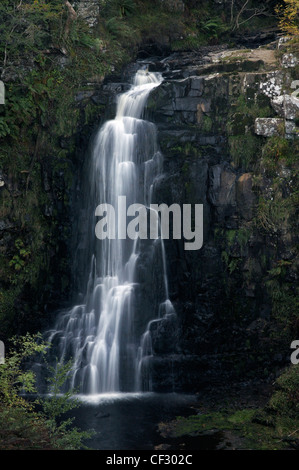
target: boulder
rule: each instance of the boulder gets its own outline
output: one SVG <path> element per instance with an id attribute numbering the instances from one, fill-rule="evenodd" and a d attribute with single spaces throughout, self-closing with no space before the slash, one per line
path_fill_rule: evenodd
<path id="1" fill-rule="evenodd" d="M 256 199 L 254 192 L 252 190 L 252 175 L 249 173 L 245 173 L 239 177 L 236 183 L 236 198 L 238 210 L 242 218 L 246 220 L 251 220 L 253 216 L 253 211 L 254 203 Z"/>
<path id="2" fill-rule="evenodd" d="M 288 120 L 293 120 L 299 117 L 299 99 L 293 96 L 289 95 L 285 95 L 284 100 L 284 110 L 285 118 Z"/>
<path id="3" fill-rule="evenodd" d="M 284 124 L 284 120 L 280 118 L 256 118 L 255 123 L 255 133 L 262 136 L 266 137 L 270 137 L 275 135 L 279 135 L 281 132 L 282 127 Z"/>
<path id="4" fill-rule="evenodd" d="M 298 60 L 294 54 L 290 53 L 286 53 L 282 56 L 281 63 L 283 68 L 292 68 L 296 66 L 298 62 Z"/>
<path id="5" fill-rule="evenodd" d="M 290 120 L 291 121 L 286 120 L 285 123 L 285 133 L 287 138 L 297 135 L 298 135 L 299 131 L 299 129 L 297 126 L 296 128 L 295 122 Z"/>

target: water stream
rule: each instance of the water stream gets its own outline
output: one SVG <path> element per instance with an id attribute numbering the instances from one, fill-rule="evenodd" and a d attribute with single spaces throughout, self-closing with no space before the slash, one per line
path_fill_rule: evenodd
<path id="1" fill-rule="evenodd" d="M 52 344 L 52 350 L 59 361 L 73 359 L 73 365 L 67 386 L 87 395 L 120 392 L 146 391 L 151 389 L 149 359 L 152 354 L 150 327 L 153 321 L 162 316 L 175 314 L 168 293 L 165 253 L 162 238 L 154 240 L 129 239 L 121 222 L 128 206 L 138 203 L 148 207 L 151 203 L 155 178 L 162 172 L 162 156 L 158 149 L 155 124 L 142 118 L 149 93 L 163 81 L 160 74 L 139 70 L 130 89 L 118 96 L 115 118 L 106 122 L 99 130 L 94 143 L 89 167 L 88 184 L 85 188 L 86 216 L 88 236 L 85 250 L 88 267 L 84 301 L 65 312 L 61 312 L 53 329 L 47 332 L 46 340 Z M 118 214 L 118 223 L 115 239 L 111 239 L 107 227 L 107 238 L 99 241 L 95 235 L 96 218 L 95 211 L 98 204 L 110 204 Z"/>

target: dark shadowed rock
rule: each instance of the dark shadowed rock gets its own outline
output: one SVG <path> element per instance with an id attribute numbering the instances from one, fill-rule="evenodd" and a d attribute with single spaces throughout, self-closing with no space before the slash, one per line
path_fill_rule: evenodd
<path id="1" fill-rule="evenodd" d="M 252 220 L 253 214 L 254 204 L 256 200 L 256 197 L 252 189 L 252 175 L 249 173 L 245 173 L 239 177 L 236 183 L 236 197 L 238 210 L 242 217 L 246 220 Z"/>

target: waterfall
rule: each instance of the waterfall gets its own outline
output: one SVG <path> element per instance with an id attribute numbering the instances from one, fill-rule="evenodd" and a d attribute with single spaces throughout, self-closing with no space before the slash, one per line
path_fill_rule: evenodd
<path id="1" fill-rule="evenodd" d="M 142 118 L 147 99 L 151 91 L 161 83 L 162 77 L 158 74 L 140 70 L 136 75 L 133 84 L 129 90 L 117 97 L 117 106 L 115 118 L 104 123 L 97 134 L 93 147 L 88 178 L 87 210 L 88 236 L 86 254 L 90 260 L 84 301 L 65 312 L 61 312 L 54 328 L 47 333 L 47 339 L 51 344 L 59 361 L 73 358 L 73 365 L 69 380 L 69 387 L 77 389 L 80 393 L 91 394 L 128 391 L 139 391 L 150 388 L 150 373 L 148 365 L 152 352 L 150 329 L 153 321 L 174 312 L 168 294 L 165 253 L 162 239 L 145 243 L 139 239 L 132 240 L 123 235 L 123 227 L 118 227 L 116 239 L 97 240 L 95 236 L 95 209 L 98 204 L 107 203 L 120 210 L 119 202 L 125 195 L 127 207 L 136 202 L 148 207 L 152 200 L 154 179 L 162 172 L 162 156 L 157 146 L 156 129 L 154 124 Z M 142 273 L 157 282 L 159 269 L 162 287 L 150 285 L 138 292 L 140 286 L 138 280 Z M 159 303 L 157 311 L 153 298 Z M 157 264 L 157 255 L 161 259 Z"/>

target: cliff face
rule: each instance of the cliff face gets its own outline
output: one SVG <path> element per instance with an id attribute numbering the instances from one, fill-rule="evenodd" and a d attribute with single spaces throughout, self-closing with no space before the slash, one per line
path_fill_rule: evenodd
<path id="1" fill-rule="evenodd" d="M 146 116 L 157 125 L 159 142 L 164 158 L 163 176 L 154 184 L 155 203 L 204 204 L 204 246 L 196 252 L 185 251 L 182 241 L 166 241 L 170 294 L 177 313 L 176 322 L 157 321 L 152 332 L 154 352 L 153 365 L 154 388 L 158 390 L 194 390 L 201 384 L 242 377 L 257 373 L 265 374 L 289 360 L 289 344 L 298 334 L 296 290 L 298 261 L 296 219 L 298 159 L 298 58 L 282 40 L 262 49 L 229 50 L 226 46 L 197 47 L 199 52 L 180 52 L 163 59 L 156 57 L 145 61 L 151 69 L 163 72 L 164 81 L 149 97 Z M 115 58 L 100 37 L 89 38 L 86 28 L 80 27 L 67 53 L 53 42 L 36 57 L 11 54 L 1 72 L 7 88 L 7 106 L 0 105 L 0 136 L 2 140 L 0 156 L 0 236 L 0 339 L 6 340 L 11 334 L 41 330 L 51 322 L 50 313 L 66 304 L 82 283 L 82 273 L 73 279 L 74 249 L 79 246 L 76 259 L 80 268 L 80 241 L 85 235 L 77 223 L 89 143 L 94 131 L 105 118 L 116 95 L 125 89 L 127 80 L 137 64 L 127 67 L 121 79 L 118 74 L 102 83 L 104 74 L 121 61 L 114 49 Z M 93 1 L 74 2 L 78 13 L 92 28 L 99 4 Z M 168 9 L 181 12 L 197 2 L 168 1 Z M 229 2 L 215 0 L 213 4 L 230 16 Z M 151 44 L 160 32 L 153 33 L 149 23 L 144 34 Z M 171 32 L 165 26 L 160 35 L 168 37 L 165 44 L 169 49 Z M 186 31 L 186 37 L 192 39 L 195 33 Z M 270 32 L 257 40 L 269 40 Z"/>
<path id="2" fill-rule="evenodd" d="M 148 103 L 148 114 L 157 124 L 160 145 L 164 156 L 164 174 L 154 188 L 156 203 L 204 204 L 204 244 L 200 251 L 185 251 L 181 241 L 166 241 L 171 297 L 178 312 L 177 327 L 163 319 L 153 334 L 155 356 L 153 361 L 154 383 L 158 389 L 193 389 L 202 384 L 260 374 L 269 375 L 269 370 L 288 362 L 290 342 L 296 335 L 296 284 L 298 273 L 296 202 L 298 159 L 298 123 L 299 101 L 295 98 L 296 58 L 291 59 L 282 48 L 278 52 L 270 48 L 251 51 L 225 51 L 200 55 L 175 55 L 160 64 L 165 73 L 165 81 L 152 94 Z"/>

